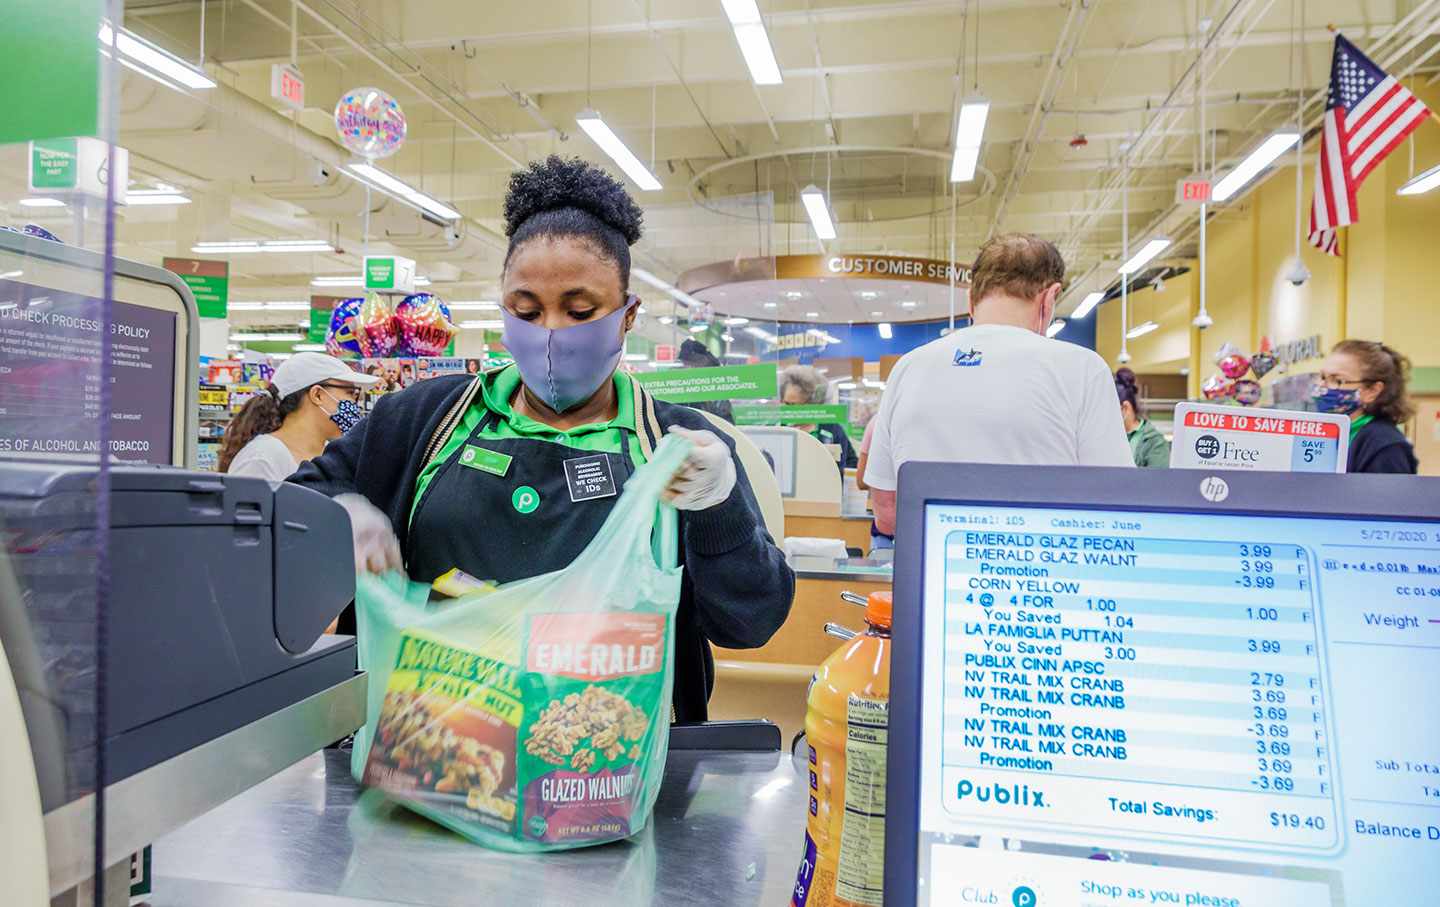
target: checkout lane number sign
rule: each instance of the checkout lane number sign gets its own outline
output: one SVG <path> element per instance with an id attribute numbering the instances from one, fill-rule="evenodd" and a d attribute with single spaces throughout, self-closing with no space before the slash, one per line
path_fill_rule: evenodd
<path id="1" fill-rule="evenodd" d="M 1345 471 L 1349 442 L 1349 418 L 1339 415 L 1182 403 L 1176 407 L 1170 466 L 1174 468 L 1229 469 L 1268 471 L 1340 473 Z"/>

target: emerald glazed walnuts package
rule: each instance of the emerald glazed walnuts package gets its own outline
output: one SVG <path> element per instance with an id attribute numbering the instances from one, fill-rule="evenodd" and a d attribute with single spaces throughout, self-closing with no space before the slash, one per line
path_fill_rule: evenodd
<path id="1" fill-rule="evenodd" d="M 650 462 L 636 470 L 592 544 L 566 569 L 436 604 L 429 601 L 430 586 L 408 582 L 400 573 L 357 578 L 360 666 L 370 673 L 366 726 L 356 735 L 351 771 L 361 783 L 489 848 L 516 852 L 535 852 L 579 847 L 624 838 L 645 827 L 664 771 L 672 693 L 673 625 L 680 595 L 675 510 L 661 502 L 661 493 L 691 447 L 679 438 L 666 438 Z"/>

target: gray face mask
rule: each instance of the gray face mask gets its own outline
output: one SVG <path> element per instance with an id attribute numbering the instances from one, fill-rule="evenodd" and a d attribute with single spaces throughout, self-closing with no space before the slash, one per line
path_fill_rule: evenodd
<path id="1" fill-rule="evenodd" d="M 613 373 L 621 360 L 624 348 L 623 323 L 627 313 L 640 301 L 634 294 L 628 294 L 625 305 L 605 317 L 559 329 L 549 329 L 521 319 L 502 309 L 504 346 L 512 354 L 524 384 L 555 412 L 563 412 L 590 398 Z"/>

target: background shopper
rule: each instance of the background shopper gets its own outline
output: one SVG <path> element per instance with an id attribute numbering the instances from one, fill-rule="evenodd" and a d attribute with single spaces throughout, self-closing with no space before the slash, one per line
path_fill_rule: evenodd
<path id="1" fill-rule="evenodd" d="M 710 350 L 701 343 L 691 338 L 684 341 L 678 352 L 678 360 L 683 369 L 720 367 L 722 363 Z M 732 403 L 728 400 L 686 402 L 683 405 L 713 414 L 732 424 L 735 422 Z"/>
<path id="2" fill-rule="evenodd" d="M 1317 409 L 1322 412 L 1348 414 L 1351 420 L 1351 435 L 1346 472 L 1416 474 L 1418 464 L 1413 448 L 1398 427 L 1414 416 L 1414 409 L 1408 398 L 1406 386 L 1410 365 L 1409 359 L 1382 343 L 1348 339 L 1337 344 L 1322 364 L 1313 393 Z"/>
<path id="3" fill-rule="evenodd" d="M 359 404 L 364 390 L 377 383 L 378 378 L 358 373 L 337 359 L 318 352 L 302 352 L 280 363 L 270 384 L 258 393 L 230 420 L 218 456 L 218 471 L 281 481 L 295 472 L 301 463 L 320 455 L 329 441 L 338 438 L 364 416 Z"/>
<path id="4" fill-rule="evenodd" d="M 1146 417 L 1134 371 L 1128 368 L 1121 368 L 1115 372 L 1114 379 L 1119 399 L 1122 418 L 1135 466 L 1151 468 L 1168 468 L 1170 460 L 1170 445 L 1163 435 Z"/>
<path id="5" fill-rule="evenodd" d="M 780 400 L 783 405 L 822 405 L 825 400 L 826 383 L 822 375 L 813 367 L 796 365 L 786 369 L 781 375 L 780 386 Z M 858 458 L 843 427 L 837 423 L 807 423 L 792 426 L 813 435 L 823 444 L 840 446 L 840 456 L 837 462 L 842 473 L 844 469 L 857 466 Z"/>
<path id="6" fill-rule="evenodd" d="M 894 535 L 895 488 L 900 467 L 908 461 L 970 462 L 1008 464 L 1134 466 L 1115 399 L 1112 376 L 1104 361 L 1094 352 L 1074 344 L 1045 337 L 1062 284 L 1065 263 L 1055 245 L 1037 235 L 1014 233 L 991 238 L 982 246 L 975 261 L 971 291 L 972 324 L 906 354 L 891 371 L 878 414 L 866 472 L 879 532 Z"/>

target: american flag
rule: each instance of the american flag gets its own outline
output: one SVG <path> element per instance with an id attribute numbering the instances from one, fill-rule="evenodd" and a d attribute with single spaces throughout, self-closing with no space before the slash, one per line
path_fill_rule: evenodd
<path id="1" fill-rule="evenodd" d="M 1338 255 L 1337 228 L 1358 221 L 1356 194 L 1365 177 L 1430 114 L 1424 104 L 1341 35 L 1336 36 L 1319 163 L 1317 168 L 1309 234 L 1310 243 L 1330 255 Z"/>

